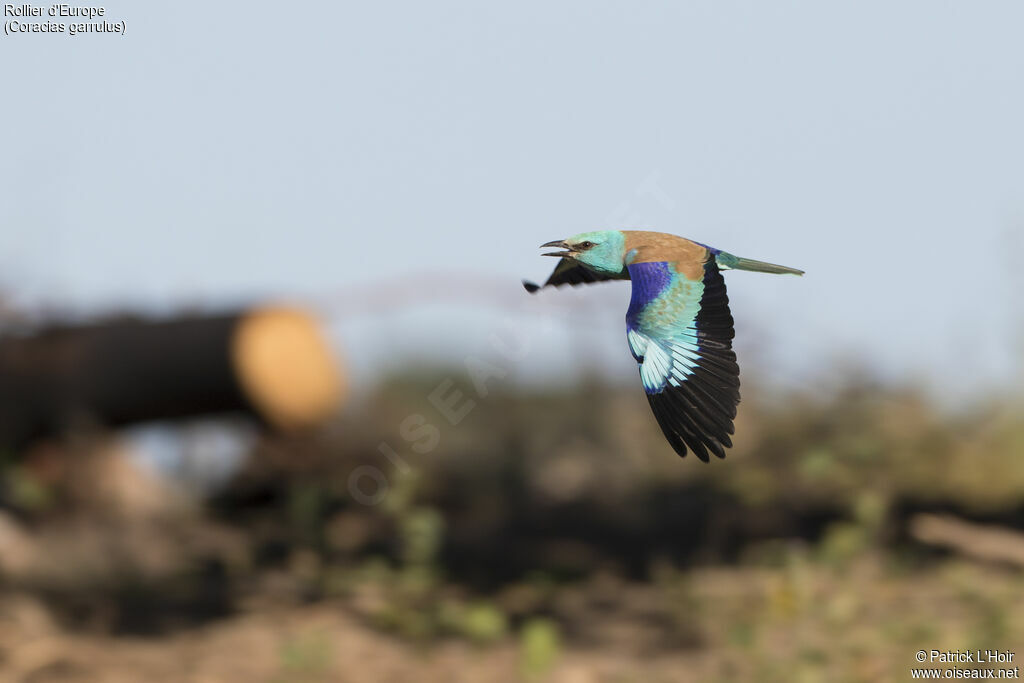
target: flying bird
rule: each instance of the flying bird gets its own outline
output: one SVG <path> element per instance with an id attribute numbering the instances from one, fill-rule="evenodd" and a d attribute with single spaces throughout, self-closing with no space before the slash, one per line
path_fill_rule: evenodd
<path id="1" fill-rule="evenodd" d="M 805 271 L 740 257 L 676 235 L 647 231 L 615 230 L 582 233 L 566 239 L 549 242 L 540 246 L 560 250 L 543 254 L 561 259 L 543 286 L 524 280 L 523 285 L 531 294 L 547 286 L 577 285 L 609 280 L 632 280 L 632 296 L 626 315 L 627 343 L 638 365 L 642 385 L 659 426 L 675 451 L 682 457 L 690 450 L 703 462 L 709 462 L 709 452 L 722 459 L 730 446 L 739 399 L 739 368 L 732 346 L 734 327 L 722 271 L 733 269 L 766 273 L 803 275 Z"/>

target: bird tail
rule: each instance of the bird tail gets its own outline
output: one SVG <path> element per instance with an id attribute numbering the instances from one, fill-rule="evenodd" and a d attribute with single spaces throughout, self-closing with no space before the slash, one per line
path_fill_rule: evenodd
<path id="1" fill-rule="evenodd" d="M 720 269 L 732 269 L 777 274 L 786 274 L 803 275 L 805 271 L 797 269 L 770 263 L 735 256 L 725 252 L 719 252 L 716 256 L 716 261 Z"/>

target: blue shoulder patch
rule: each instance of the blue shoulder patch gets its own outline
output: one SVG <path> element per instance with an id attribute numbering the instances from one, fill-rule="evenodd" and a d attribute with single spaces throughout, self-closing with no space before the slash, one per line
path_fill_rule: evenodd
<path id="1" fill-rule="evenodd" d="M 632 296 L 626 316 L 627 326 L 631 328 L 637 328 L 640 314 L 649 303 L 655 299 L 672 284 L 673 274 L 667 262 L 648 262 L 628 266 L 628 270 L 632 284 Z"/>

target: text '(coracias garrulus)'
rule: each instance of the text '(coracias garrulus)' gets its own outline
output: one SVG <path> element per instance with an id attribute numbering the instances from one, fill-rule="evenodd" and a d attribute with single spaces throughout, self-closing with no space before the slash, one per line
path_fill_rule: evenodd
<path id="1" fill-rule="evenodd" d="M 803 275 L 801 270 L 739 257 L 675 235 L 644 231 L 596 231 L 540 245 L 561 249 L 544 255 L 561 259 L 543 287 L 583 284 L 607 280 L 632 280 L 632 296 L 626 315 L 627 343 L 638 364 L 642 384 L 653 412 L 668 441 L 681 457 L 690 449 L 701 461 L 709 462 L 709 451 L 722 459 L 731 442 L 740 395 L 739 369 L 732 346 L 734 331 L 722 270 L 735 269 L 767 273 Z M 535 292 L 543 286 L 524 281 L 527 292 Z"/>

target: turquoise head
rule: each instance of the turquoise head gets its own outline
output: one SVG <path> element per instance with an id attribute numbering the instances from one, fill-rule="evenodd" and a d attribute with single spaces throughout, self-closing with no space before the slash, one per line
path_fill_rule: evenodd
<path id="1" fill-rule="evenodd" d="M 617 274 L 623 271 L 625 254 L 625 237 L 621 231 L 610 230 L 581 233 L 564 240 L 557 240 L 541 245 L 541 248 L 554 247 L 564 250 L 545 254 L 545 255 L 576 260 L 590 269 L 602 273 Z"/>

